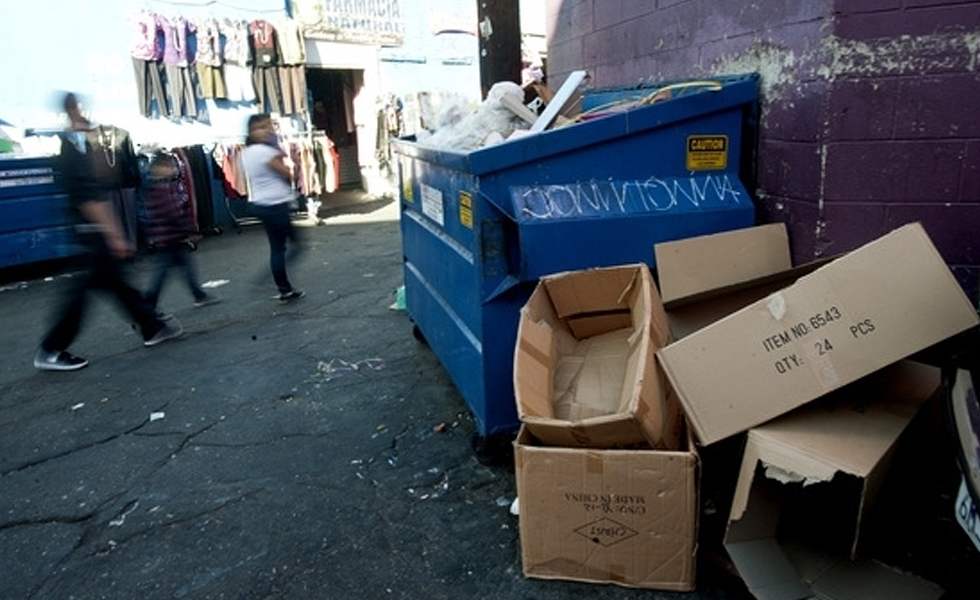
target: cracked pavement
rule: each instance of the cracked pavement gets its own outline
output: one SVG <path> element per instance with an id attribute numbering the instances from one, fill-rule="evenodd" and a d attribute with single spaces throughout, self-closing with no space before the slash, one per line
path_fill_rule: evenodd
<path id="1" fill-rule="evenodd" d="M 739 585 L 705 570 L 697 593 L 679 594 L 522 577 L 516 518 L 508 511 L 515 494 L 512 464 L 483 465 L 471 451 L 472 416 L 433 354 L 413 337 L 406 313 L 390 309 L 401 281 L 401 251 L 396 202 L 378 200 L 369 210 L 337 211 L 321 225 L 302 228 L 309 249 L 290 275 L 307 296 L 292 305 L 278 306 L 270 278 L 255 281 L 266 270 L 267 244 L 261 228 L 250 225 L 204 239 L 195 255 L 201 281 L 213 283 L 223 303 L 198 309 L 177 273 L 168 280 L 159 305 L 182 321 L 186 333 L 179 340 L 148 349 L 110 300 L 95 294 L 82 332 L 70 350 L 92 361 L 89 367 L 69 374 L 34 371 L 30 360 L 69 273 L 60 272 L 47 279 L 3 283 L 0 293 L 0 353 L 0 600 L 107 599 L 535 598 L 545 600 L 586 593 L 591 598 L 746 598 Z M 132 265 L 135 283 L 147 281 L 150 261 L 143 255 Z"/>

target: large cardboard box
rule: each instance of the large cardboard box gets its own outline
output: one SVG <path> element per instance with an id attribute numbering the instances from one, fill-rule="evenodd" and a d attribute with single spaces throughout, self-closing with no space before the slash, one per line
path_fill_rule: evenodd
<path id="1" fill-rule="evenodd" d="M 701 444 L 710 444 L 774 418 L 827 393 L 978 324 L 977 313 L 919 223 L 902 227 L 856 250 L 822 264 L 785 286 L 658 350 L 657 355 Z M 778 273 L 762 280 L 779 281 Z"/>
<path id="2" fill-rule="evenodd" d="M 760 299 L 793 283 L 799 278 L 831 260 L 825 259 L 794 267 L 791 262 L 788 234 L 784 223 L 775 223 L 659 243 L 654 246 L 654 257 L 661 296 L 673 339 L 680 339 Z"/>
<path id="3" fill-rule="evenodd" d="M 750 591 L 761 600 L 792 600 L 814 596 L 832 600 L 875 600 L 935 599 L 942 595 L 940 587 L 909 574 L 899 572 L 862 555 L 862 535 L 900 435 L 924 403 L 940 394 L 940 369 L 909 361 L 901 361 L 790 413 L 749 430 L 724 542 L 728 553 Z"/>
<path id="4" fill-rule="evenodd" d="M 615 584 L 627 587 L 650 588 L 685 592 L 695 588 L 695 561 L 698 515 L 697 485 L 699 461 L 691 438 L 682 450 L 564 448 L 544 445 L 523 425 L 514 444 L 517 490 L 520 501 L 519 524 L 523 573 L 529 577 Z"/>
<path id="5" fill-rule="evenodd" d="M 677 450 L 683 423 L 681 410 L 654 358 L 656 350 L 669 342 L 669 329 L 651 273 L 645 263 L 558 273 L 543 277 L 521 311 L 514 362 L 515 395 L 519 418 L 535 437 L 547 444 L 566 447 L 610 448 L 640 446 Z"/>

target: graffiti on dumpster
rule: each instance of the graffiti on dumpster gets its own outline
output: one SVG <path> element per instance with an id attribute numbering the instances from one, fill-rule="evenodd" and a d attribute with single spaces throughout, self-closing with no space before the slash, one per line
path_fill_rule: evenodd
<path id="1" fill-rule="evenodd" d="M 709 174 L 688 177 L 666 178 L 651 177 L 645 180 L 621 181 L 592 181 L 536 186 L 524 186 L 513 188 L 511 192 L 517 214 L 524 220 L 549 220 L 569 218 L 615 216 L 639 213 L 683 212 L 735 206 L 751 202 L 741 185 L 733 182 L 728 174 Z"/>

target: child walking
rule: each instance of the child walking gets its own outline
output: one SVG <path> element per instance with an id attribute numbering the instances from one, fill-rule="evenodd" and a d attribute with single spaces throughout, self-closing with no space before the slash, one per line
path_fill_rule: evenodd
<path id="1" fill-rule="evenodd" d="M 157 258 L 155 271 L 144 299 L 156 310 L 160 293 L 171 269 L 178 268 L 182 270 L 196 307 L 202 307 L 220 302 L 220 298 L 204 291 L 198 280 L 194 261 L 190 254 L 195 230 L 192 221 L 186 182 L 180 175 L 179 163 L 175 155 L 165 152 L 159 152 L 151 157 L 143 190 L 145 228 L 148 241 L 155 249 Z"/>

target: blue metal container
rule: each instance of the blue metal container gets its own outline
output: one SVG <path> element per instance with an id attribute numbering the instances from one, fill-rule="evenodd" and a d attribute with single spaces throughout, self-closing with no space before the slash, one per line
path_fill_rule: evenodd
<path id="1" fill-rule="evenodd" d="M 407 138 L 391 142 L 399 168 L 406 310 L 420 336 L 426 341 L 449 374 L 474 415 L 480 436 L 516 431 L 519 425 L 513 392 L 512 367 L 519 313 L 541 275 L 570 270 L 641 262 L 653 266 L 653 247 L 655 243 L 754 225 L 754 203 L 739 178 L 744 121 L 756 112 L 757 76 L 747 75 L 720 79 L 698 89 L 680 87 L 672 100 L 607 113 L 587 120 L 470 152 L 436 149 Z M 647 87 L 586 93 L 582 108 L 589 109 L 633 96 L 649 95 L 659 87 Z"/>
<path id="2" fill-rule="evenodd" d="M 0 160 L 0 268 L 17 266 L 78 255 L 79 250 L 73 241 L 72 228 L 67 211 L 68 197 L 57 168 L 57 157 L 7 158 Z"/>

